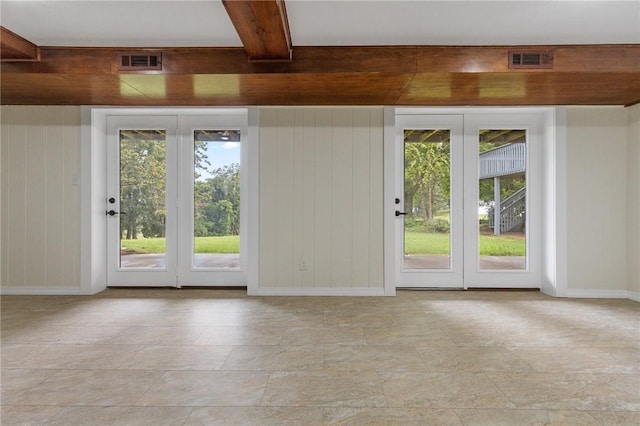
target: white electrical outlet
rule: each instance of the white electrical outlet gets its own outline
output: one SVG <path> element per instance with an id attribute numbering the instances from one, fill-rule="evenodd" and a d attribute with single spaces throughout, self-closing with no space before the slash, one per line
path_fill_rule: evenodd
<path id="1" fill-rule="evenodd" d="M 299 266 L 300 271 L 306 271 L 307 269 L 307 265 L 305 260 L 301 260 L 300 263 L 300 268 Z"/>

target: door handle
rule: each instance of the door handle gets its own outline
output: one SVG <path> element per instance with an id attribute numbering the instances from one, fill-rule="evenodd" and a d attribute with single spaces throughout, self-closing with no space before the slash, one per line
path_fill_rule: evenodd
<path id="1" fill-rule="evenodd" d="M 117 212 L 113 210 L 108 210 L 107 212 L 106 210 L 106 215 L 110 216 L 114 216 L 120 214 L 125 214 L 125 212 Z"/>
<path id="2" fill-rule="evenodd" d="M 409 213 L 401 212 L 398 210 L 395 211 L 395 216 L 398 217 L 402 215 L 406 215 Z"/>

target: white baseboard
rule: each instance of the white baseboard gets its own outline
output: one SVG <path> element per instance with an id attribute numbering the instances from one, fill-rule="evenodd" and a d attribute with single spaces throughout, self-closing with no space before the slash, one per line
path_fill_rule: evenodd
<path id="1" fill-rule="evenodd" d="M 87 293 L 80 288 L 76 287 L 0 287 L 0 295 L 89 295 L 94 293 Z"/>
<path id="2" fill-rule="evenodd" d="M 248 295 L 253 296 L 385 296 L 385 292 L 384 288 L 306 288 L 280 288 L 273 287 L 269 288 L 248 289 Z"/>
<path id="3" fill-rule="evenodd" d="M 625 290 L 601 290 L 579 289 L 567 289 L 566 297 L 573 298 L 603 298 L 618 299 L 622 298 L 625 299 L 629 299 L 640 302 L 640 294 L 633 292 Z"/>

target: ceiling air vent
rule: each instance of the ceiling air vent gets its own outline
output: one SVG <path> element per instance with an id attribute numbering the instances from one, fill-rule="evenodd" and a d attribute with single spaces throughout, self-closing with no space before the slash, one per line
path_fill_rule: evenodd
<path id="1" fill-rule="evenodd" d="M 162 70 L 162 52 L 135 52 L 133 53 L 119 53 L 118 58 L 118 68 L 122 71 L 134 71 L 157 70 Z"/>
<path id="2" fill-rule="evenodd" d="M 553 52 L 549 50 L 543 51 L 532 51 L 529 50 L 525 51 L 509 51 L 509 69 L 548 69 L 553 68 Z"/>

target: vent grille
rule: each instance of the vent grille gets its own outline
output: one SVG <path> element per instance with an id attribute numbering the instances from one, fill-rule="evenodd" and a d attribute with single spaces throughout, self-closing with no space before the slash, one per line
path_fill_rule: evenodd
<path id="1" fill-rule="evenodd" d="M 122 71 L 129 71 L 134 70 L 138 71 L 151 70 L 162 70 L 162 52 L 134 52 L 132 53 L 120 53 L 118 56 L 118 68 Z"/>
<path id="2" fill-rule="evenodd" d="M 553 68 L 553 51 L 509 51 L 509 69 L 548 69 Z"/>

